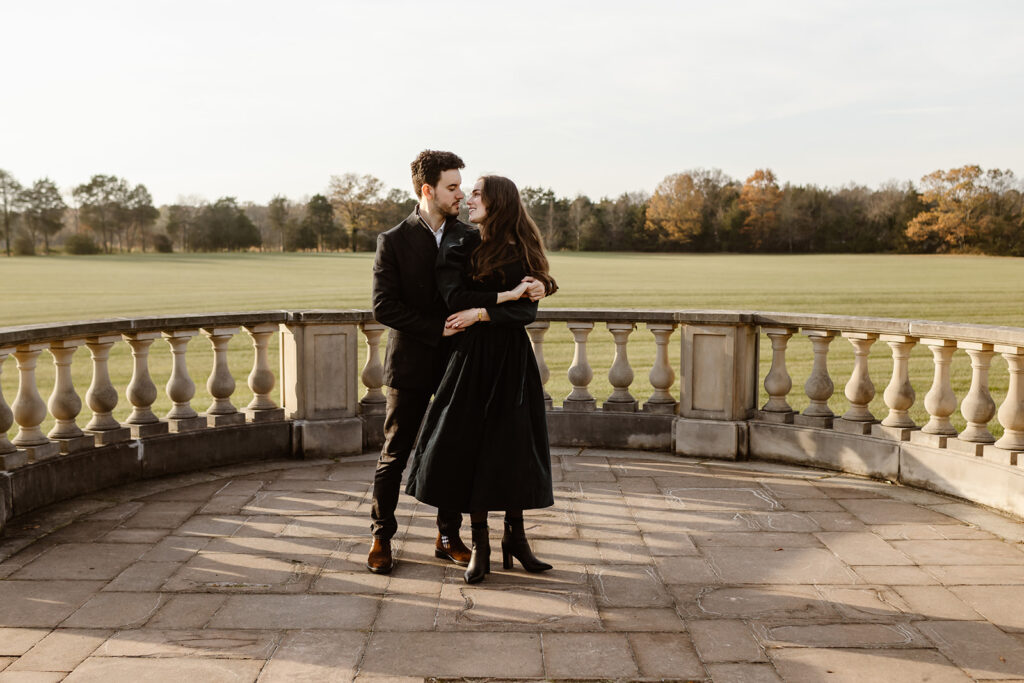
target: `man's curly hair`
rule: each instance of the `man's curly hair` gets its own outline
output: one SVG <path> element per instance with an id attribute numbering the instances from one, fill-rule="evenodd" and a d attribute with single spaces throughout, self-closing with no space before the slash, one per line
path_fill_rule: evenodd
<path id="1" fill-rule="evenodd" d="M 435 188 L 444 170 L 463 169 L 465 165 L 461 158 L 450 152 L 431 150 L 423 150 L 411 164 L 412 181 L 417 198 L 421 198 L 422 187 L 425 183 Z"/>

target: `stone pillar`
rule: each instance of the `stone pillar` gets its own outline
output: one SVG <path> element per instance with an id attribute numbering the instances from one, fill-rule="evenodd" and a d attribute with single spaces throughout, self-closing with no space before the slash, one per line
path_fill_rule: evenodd
<path id="1" fill-rule="evenodd" d="M 366 362 L 361 374 L 361 380 L 367 391 L 359 401 L 361 414 L 384 414 L 386 410 L 386 398 L 382 391 L 384 370 L 380 357 L 380 340 L 387 327 L 376 322 L 365 322 L 360 325 L 366 341 L 367 351 Z"/>
<path id="2" fill-rule="evenodd" d="M 233 336 L 239 332 L 238 326 L 230 328 L 203 328 L 200 332 L 210 340 L 214 354 L 214 363 L 206 386 L 213 400 L 206 412 L 206 425 L 210 427 L 230 426 L 245 423 L 245 415 L 239 412 L 230 399 L 236 388 L 236 383 L 228 364 L 228 346 Z"/>
<path id="3" fill-rule="evenodd" d="M 550 410 L 552 407 L 552 398 L 546 389 L 546 385 L 550 377 L 550 371 L 545 361 L 543 349 L 544 337 L 550 326 L 550 322 L 535 322 L 525 326 L 530 337 L 542 384 L 545 387 L 544 392 L 544 399 L 546 408 Z"/>
<path id="4" fill-rule="evenodd" d="M 933 380 L 931 387 L 924 399 L 924 405 L 929 415 L 929 420 L 918 433 L 911 435 L 911 441 L 935 447 L 945 447 L 948 437 L 955 437 L 957 433 L 949 418 L 956 409 L 957 401 L 952 388 L 950 368 L 952 357 L 956 347 L 956 341 L 940 339 L 922 339 L 921 343 L 926 345 L 932 350 L 934 367 Z"/>
<path id="5" fill-rule="evenodd" d="M 133 374 L 127 389 L 127 398 L 134 408 L 126 421 L 130 428 L 132 437 L 136 439 L 168 433 L 168 424 L 160 420 L 152 411 L 152 406 L 157 396 L 157 388 L 150 376 L 148 365 L 149 351 L 153 341 L 162 335 L 158 332 L 137 332 L 122 335 L 132 349 L 133 363 Z"/>
<path id="6" fill-rule="evenodd" d="M 646 327 L 654 335 L 656 347 L 654 364 L 649 374 L 649 379 L 654 391 L 643 407 L 644 412 L 660 414 L 668 414 L 672 415 L 678 412 L 679 403 L 671 393 L 671 388 L 675 381 L 675 372 L 669 360 L 669 343 L 671 336 L 677 327 L 677 323 L 647 323 Z"/>
<path id="7" fill-rule="evenodd" d="M 195 385 L 189 374 L 187 366 L 187 347 L 192 337 L 197 334 L 197 330 L 192 330 L 177 330 L 162 333 L 171 349 L 172 357 L 172 369 L 170 377 L 165 387 L 166 392 L 172 403 L 172 407 L 166 416 L 169 430 L 174 433 L 198 430 L 206 426 L 206 421 L 189 405 L 195 393 Z"/>
<path id="8" fill-rule="evenodd" d="M 769 337 L 772 347 L 772 361 L 770 369 L 765 377 L 764 384 L 765 389 L 769 396 L 768 400 L 758 413 L 758 418 L 767 421 L 782 423 L 792 423 L 795 412 L 789 404 L 786 398 L 792 388 L 792 380 L 786 365 L 786 351 L 789 339 L 796 332 L 796 328 L 780 327 L 766 327 L 761 330 Z"/>
<path id="9" fill-rule="evenodd" d="M 563 410 L 570 411 L 592 411 L 596 409 L 596 401 L 589 391 L 588 387 L 593 377 L 593 372 L 587 357 L 587 339 L 594 326 L 594 322 L 568 322 L 567 326 L 574 338 L 575 345 L 573 361 L 568 370 L 568 379 L 574 388 L 563 402 Z"/>
<path id="10" fill-rule="evenodd" d="M 994 445 L 1005 453 L 992 453 L 1006 459 L 1006 463 L 1019 465 L 1019 454 L 1024 451 L 1024 347 L 997 345 L 993 348 L 1006 359 L 1009 367 L 1009 381 L 1007 394 L 998 411 L 998 419 L 1004 430 L 1003 436 Z M 985 456 L 989 457 L 990 449 L 986 449 Z"/>
<path id="11" fill-rule="evenodd" d="M 357 346 L 359 333 L 358 324 L 292 322 L 281 326 L 281 375 L 283 402 L 286 416 L 295 421 L 293 428 L 293 452 L 305 457 L 322 457 L 341 454 L 359 454 L 362 450 L 362 420 L 357 416 L 359 376 Z"/>
<path id="12" fill-rule="evenodd" d="M 120 334 L 87 338 L 86 344 L 90 351 L 92 363 L 92 381 L 85 395 L 86 401 L 93 413 L 92 418 L 83 430 L 92 436 L 96 447 L 127 441 L 131 435 L 130 428 L 122 427 L 112 414 L 117 405 L 119 396 L 110 379 L 108 363 L 111 349 L 114 343 L 121 339 Z"/>
<path id="13" fill-rule="evenodd" d="M 637 400 L 629 393 L 629 388 L 633 381 L 634 374 L 628 359 L 627 345 L 629 336 L 635 328 L 635 324 L 631 322 L 609 322 L 605 324 L 613 337 L 616 347 L 614 359 L 608 374 L 609 381 L 613 388 L 612 393 L 602 407 L 603 411 L 620 412 L 635 412 L 637 408 Z"/>
<path id="14" fill-rule="evenodd" d="M 834 391 L 834 384 L 829 374 L 827 363 L 829 346 L 836 334 L 834 330 L 812 329 L 803 329 L 804 334 L 811 340 L 813 348 L 813 360 L 811 372 L 804 386 L 805 392 L 810 400 L 808 407 L 800 414 L 794 417 L 794 424 L 823 428 L 833 427 L 834 414 L 827 404 Z"/>
<path id="15" fill-rule="evenodd" d="M 854 349 L 854 368 L 850 378 L 845 387 L 844 394 L 850 404 L 849 408 L 842 416 L 834 421 L 833 428 L 839 431 L 863 435 L 870 434 L 873 423 L 878 422 L 870 410 L 869 405 L 875 395 L 875 388 L 869 374 L 868 361 L 871 346 L 875 343 L 879 335 L 872 333 L 844 332 L 843 336 L 849 340 Z"/>
<path id="16" fill-rule="evenodd" d="M 909 410 L 913 406 L 916 395 L 909 379 L 909 359 L 912 348 L 919 341 L 914 336 L 883 334 L 879 338 L 890 346 L 893 362 L 893 368 L 890 381 L 882 395 L 889 412 L 879 425 L 873 425 L 871 432 L 873 436 L 893 439 L 906 442 L 917 426 L 909 415 Z"/>
<path id="17" fill-rule="evenodd" d="M 995 416 L 996 406 L 989 391 L 989 371 L 994 353 L 992 344 L 972 342 L 958 342 L 958 348 L 964 349 L 971 359 L 972 373 L 972 382 L 968 393 L 961 402 L 961 412 L 968 424 L 955 440 L 947 440 L 947 447 L 977 456 L 983 455 L 984 445 L 995 443 L 995 438 L 987 428 L 987 423 Z"/>
<path id="18" fill-rule="evenodd" d="M 35 374 L 38 356 L 48 345 L 44 343 L 18 345 L 14 354 L 19 372 L 19 390 L 12 405 L 14 418 L 20 427 L 18 433 L 12 441 L 14 445 L 25 450 L 30 462 L 38 462 L 59 455 L 59 445 L 49 440 L 42 432 L 41 425 L 47 414 L 47 406 L 37 390 Z"/>
<path id="19" fill-rule="evenodd" d="M 284 419 L 284 410 L 278 406 L 271 396 L 276 380 L 274 373 L 270 366 L 268 349 L 270 336 L 279 330 L 277 323 L 262 323 L 243 327 L 252 339 L 254 351 L 254 365 L 248 377 L 248 385 L 254 396 L 246 408 L 245 413 L 248 419 L 253 422 L 275 421 Z"/>
<path id="20" fill-rule="evenodd" d="M 71 369 L 73 355 L 79 346 L 85 344 L 84 340 L 63 340 L 52 342 L 49 349 L 55 363 L 55 386 L 48 403 L 49 412 L 55 417 L 56 423 L 47 436 L 59 444 L 60 452 L 66 454 L 95 446 L 95 439 L 90 435 L 84 434 L 77 424 L 76 419 L 82 409 L 82 402 L 74 388 Z"/>
<path id="21" fill-rule="evenodd" d="M 757 365 L 758 334 L 755 325 L 744 323 L 684 325 L 681 347 L 682 365 L 681 398 L 679 406 L 680 417 L 675 420 L 675 447 L 677 453 L 728 459 L 744 458 L 747 454 L 747 420 L 754 415 L 756 408 L 758 370 Z"/>
<path id="22" fill-rule="evenodd" d="M 10 470 L 26 464 L 28 457 L 26 452 L 19 449 L 8 440 L 7 433 L 14 423 L 14 416 L 3 395 L 2 382 L 4 363 L 7 357 L 15 350 L 11 347 L 0 347 L 0 470 Z"/>

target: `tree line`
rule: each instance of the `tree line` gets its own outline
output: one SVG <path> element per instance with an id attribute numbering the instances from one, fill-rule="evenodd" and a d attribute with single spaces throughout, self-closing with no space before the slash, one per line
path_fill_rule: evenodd
<path id="1" fill-rule="evenodd" d="M 616 198 L 560 197 L 550 189 L 525 186 L 521 195 L 551 250 L 811 253 L 834 252 L 966 252 L 1024 256 L 1024 184 L 1008 171 L 970 165 L 924 175 L 919 184 L 891 182 L 875 189 L 853 184 L 837 188 L 781 183 L 770 169 L 758 169 L 741 183 L 716 169 L 696 169 L 667 176 L 652 193 L 624 193 Z M 377 234 L 404 220 L 417 203 L 408 191 L 388 188 L 376 177 L 351 173 L 331 177 L 326 191 L 296 202 L 280 194 L 265 204 L 241 203 L 229 196 L 210 202 L 191 198 L 156 208 L 147 187 L 111 175 L 97 175 L 69 191 L 70 204 L 53 181 L 46 177 L 24 187 L 9 173 L 0 169 L 0 217 L 6 254 L 48 253 L 55 244 L 70 253 L 145 251 L 227 251 L 256 249 L 286 251 L 373 251 Z"/>

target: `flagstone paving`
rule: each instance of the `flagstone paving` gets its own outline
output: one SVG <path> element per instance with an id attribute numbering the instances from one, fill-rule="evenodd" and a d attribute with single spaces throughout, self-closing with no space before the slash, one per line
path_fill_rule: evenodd
<path id="1" fill-rule="evenodd" d="M 395 547 L 399 563 L 389 577 L 365 571 L 374 455 L 315 462 L 280 461 L 212 470 L 103 491 L 14 520 L 0 541 L 0 683 L 7 681 L 359 681 L 445 679 L 803 681 L 913 681 L 1024 680 L 1024 523 L 947 497 L 845 475 L 766 463 L 723 463 L 631 451 L 554 449 L 555 507 L 527 513 L 527 528 L 537 554 L 555 567 L 536 575 L 500 567 L 500 514 L 492 514 L 492 572 L 481 584 L 465 585 L 461 569 L 433 557 L 434 510 L 403 495 Z"/>

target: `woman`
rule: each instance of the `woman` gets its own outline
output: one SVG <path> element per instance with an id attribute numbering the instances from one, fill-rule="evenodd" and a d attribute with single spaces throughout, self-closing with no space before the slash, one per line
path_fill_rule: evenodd
<path id="1" fill-rule="evenodd" d="M 524 297 L 526 275 L 544 282 L 547 295 L 555 292 L 558 286 L 549 274 L 539 230 L 524 208 L 514 182 L 499 176 L 484 176 L 477 181 L 467 201 L 470 221 L 479 224 L 480 230 L 464 229 L 446 239 L 438 261 L 437 282 L 449 310 L 459 311 L 448 318 L 446 328 L 459 333 L 448 367 L 422 425 L 406 492 L 428 504 L 470 513 L 472 525 L 472 557 L 464 575 L 467 583 L 481 581 L 489 570 L 488 510 L 505 510 L 502 544 L 503 567 L 509 569 L 515 556 L 527 571 L 536 572 L 552 568 L 533 555 L 524 532 L 522 510 L 552 506 L 553 500 L 543 387 L 525 326 L 536 319 L 537 304 Z"/>

